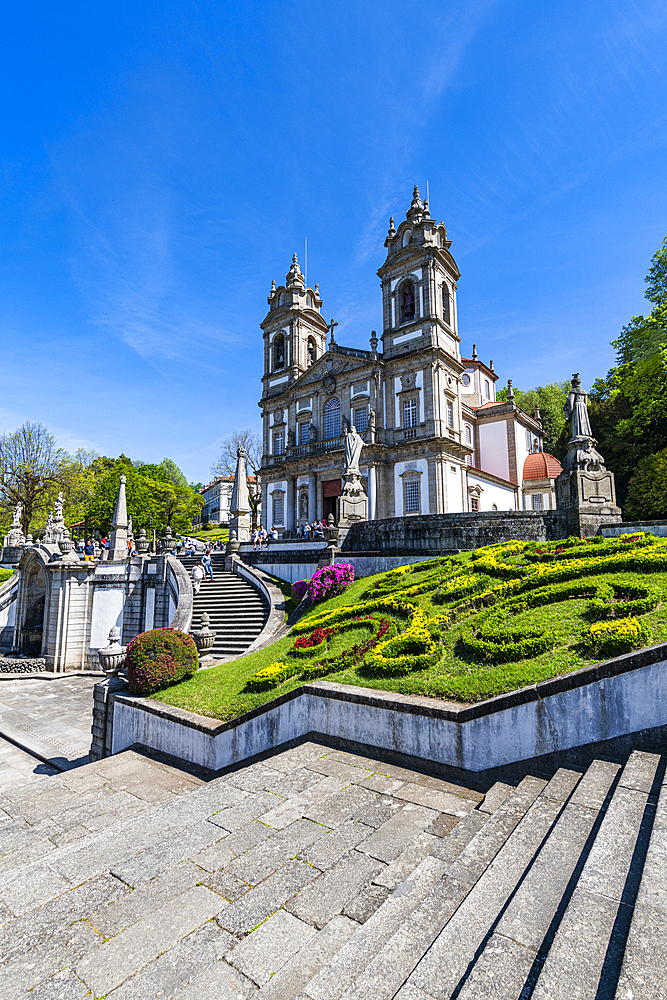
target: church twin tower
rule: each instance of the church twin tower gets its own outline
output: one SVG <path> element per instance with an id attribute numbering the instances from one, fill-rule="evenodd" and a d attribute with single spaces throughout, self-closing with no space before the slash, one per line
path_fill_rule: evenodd
<path id="1" fill-rule="evenodd" d="M 492 365 L 460 357 L 456 294 L 459 272 L 451 252 L 444 223 L 436 223 L 416 188 L 406 218 L 395 229 L 393 217 L 385 242 L 387 257 L 378 271 L 382 286 L 383 310 L 382 351 L 374 331 L 367 351 L 336 344 L 335 324 L 324 321 L 318 286 L 307 288 L 295 254 L 284 285 L 272 287 L 268 299 L 269 311 L 261 325 L 264 332 L 263 419 L 263 517 L 285 532 L 335 513 L 343 471 L 343 437 L 347 424 L 354 424 L 364 439 L 361 470 L 366 479 L 370 519 L 416 514 L 486 509 L 515 509 L 520 506 L 520 454 L 513 439 L 516 407 L 496 414 L 503 426 L 491 434 L 503 455 L 496 455 L 486 471 L 489 433 L 480 434 L 478 409 L 495 402 L 495 375 Z M 541 439 L 541 426 L 528 417 L 532 451 L 535 437 Z M 488 411 L 481 422 L 488 428 L 497 422 Z"/>

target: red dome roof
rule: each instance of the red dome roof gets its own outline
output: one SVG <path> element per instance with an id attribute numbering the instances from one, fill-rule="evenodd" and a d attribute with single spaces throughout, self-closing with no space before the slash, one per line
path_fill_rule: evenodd
<path id="1" fill-rule="evenodd" d="M 561 473 L 562 469 L 561 463 L 553 456 L 544 452 L 538 452 L 529 455 L 524 463 L 523 472 L 523 481 L 530 480 L 554 479 Z"/>

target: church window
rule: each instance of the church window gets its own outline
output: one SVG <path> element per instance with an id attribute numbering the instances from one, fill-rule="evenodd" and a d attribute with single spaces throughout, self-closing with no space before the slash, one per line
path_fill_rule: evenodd
<path id="1" fill-rule="evenodd" d="M 417 401 L 414 397 L 403 402 L 404 429 L 417 427 Z"/>
<path id="2" fill-rule="evenodd" d="M 275 371 L 282 370 L 285 366 L 285 344 L 283 334 L 278 334 L 275 339 L 273 346 L 273 370 Z"/>
<path id="3" fill-rule="evenodd" d="M 411 243 L 412 239 L 412 229 L 405 229 L 403 236 L 403 247 L 407 246 Z"/>
<path id="4" fill-rule="evenodd" d="M 466 444 L 472 444 L 472 428 L 469 424 L 465 424 L 465 440 Z"/>
<path id="5" fill-rule="evenodd" d="M 532 506 L 533 511 L 541 511 L 543 508 L 542 498 L 542 494 L 534 494 L 531 496 Z"/>
<path id="6" fill-rule="evenodd" d="M 315 340 L 312 336 L 308 338 L 307 345 L 307 361 L 308 365 L 312 365 L 317 358 L 317 349 Z"/>
<path id="7" fill-rule="evenodd" d="M 479 512 L 479 498 L 474 496 L 470 498 L 470 510 L 474 512 Z"/>
<path id="8" fill-rule="evenodd" d="M 328 440 L 339 437 L 341 432 L 341 410 L 339 398 L 333 397 L 325 403 L 324 412 L 324 439 Z"/>
<path id="9" fill-rule="evenodd" d="M 461 379 L 462 383 L 466 387 L 470 385 L 471 380 L 470 376 L 467 372 L 463 374 Z"/>
<path id="10" fill-rule="evenodd" d="M 495 511 L 499 510 L 498 509 L 497 503 L 496 505 L 495 502 L 492 506 L 492 510 Z"/>
<path id="11" fill-rule="evenodd" d="M 453 403 L 449 399 L 446 403 L 446 423 L 448 428 L 452 429 L 454 426 L 454 412 Z"/>
<path id="12" fill-rule="evenodd" d="M 443 282 L 442 289 L 443 313 L 444 322 L 450 326 L 451 322 L 450 295 L 448 285 Z"/>
<path id="13" fill-rule="evenodd" d="M 282 526 L 284 522 L 284 494 L 280 491 L 276 491 L 272 497 L 272 523 L 278 526 Z"/>
<path id="14" fill-rule="evenodd" d="M 365 407 L 355 409 L 355 419 L 354 421 L 356 429 L 360 434 L 367 430 L 367 409 Z"/>
<path id="15" fill-rule="evenodd" d="M 488 401 L 490 398 L 490 384 L 488 380 L 485 380 L 485 397 Z"/>
<path id="16" fill-rule="evenodd" d="M 401 321 L 404 322 L 415 319 L 415 291 L 413 281 L 407 280 L 401 286 L 400 294 L 401 310 Z"/>
<path id="17" fill-rule="evenodd" d="M 307 444 L 309 440 L 310 428 L 309 423 L 299 423 L 299 444 L 303 445 Z"/>
<path id="18" fill-rule="evenodd" d="M 279 456 L 283 454 L 283 432 L 274 432 L 274 447 L 273 451 L 274 455 Z"/>
<path id="19" fill-rule="evenodd" d="M 420 483 L 419 479 L 411 479 L 404 482 L 404 501 L 405 513 L 418 513 L 420 510 Z"/>

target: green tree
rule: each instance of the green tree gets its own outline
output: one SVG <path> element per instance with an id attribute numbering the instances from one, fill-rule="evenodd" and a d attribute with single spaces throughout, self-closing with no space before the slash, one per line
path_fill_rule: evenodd
<path id="1" fill-rule="evenodd" d="M 553 382 L 525 391 L 514 389 L 514 402 L 525 412 L 533 416 L 537 405 L 539 409 L 544 432 L 543 449 L 561 460 L 564 456 L 566 451 L 563 439 L 563 434 L 566 424 L 565 412 L 563 408 L 570 389 L 570 382 Z M 507 387 L 503 387 L 497 397 L 503 401 L 507 399 Z"/>
<path id="2" fill-rule="evenodd" d="M 30 530 L 31 522 L 47 509 L 52 498 L 67 482 L 67 468 L 70 458 L 64 450 L 57 447 L 55 439 L 41 423 L 26 422 L 14 432 L 0 436 L 0 499 L 5 521 L 19 502 L 22 506 L 22 527 L 25 535 Z"/>
<path id="3" fill-rule="evenodd" d="M 107 468 L 96 482 L 94 489 L 86 508 L 86 517 L 102 531 L 109 532 L 121 474 L 126 476 L 126 491 L 128 514 L 132 519 L 135 532 L 143 527 L 148 531 L 151 525 L 160 533 L 169 525 L 175 532 L 187 532 L 191 530 L 193 517 L 201 508 L 203 500 L 188 484 L 179 468 L 168 459 L 157 465 L 131 462 L 123 455 L 111 468 Z"/>
<path id="4" fill-rule="evenodd" d="M 258 527 L 261 504 L 261 479 L 262 441 L 260 436 L 253 433 L 249 428 L 239 431 L 233 431 L 228 437 L 223 440 L 220 453 L 216 461 L 211 468 L 212 476 L 233 476 L 236 470 L 238 445 L 242 445 L 246 452 L 246 473 L 248 477 L 254 477 L 253 481 L 248 481 L 248 489 L 253 527 Z"/>
<path id="5" fill-rule="evenodd" d="M 656 455 L 667 447 L 667 237 L 654 255 L 646 279 L 647 288 L 646 297 L 654 306 L 649 315 L 633 317 L 612 345 L 616 351 L 617 362 L 604 379 L 596 380 L 591 393 L 591 424 L 606 462 L 616 475 L 617 500 L 623 508 L 627 499 L 635 517 L 649 516 L 650 503 L 645 509 L 641 505 L 649 502 L 644 488 L 633 488 L 632 482 L 636 474 L 642 480 L 651 464 L 642 464 L 642 460 Z"/>

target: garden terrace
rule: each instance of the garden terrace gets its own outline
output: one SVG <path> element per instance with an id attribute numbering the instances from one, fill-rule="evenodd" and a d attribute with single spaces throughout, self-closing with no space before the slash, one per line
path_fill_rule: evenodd
<path id="1" fill-rule="evenodd" d="M 514 541 L 489 546 L 467 553 L 431 559 L 358 580 L 338 596 L 316 603 L 287 636 L 259 652 L 196 674 L 191 679 L 159 691 L 154 697 L 170 705 L 224 721 L 235 718 L 314 679 L 323 678 L 343 684 L 465 703 L 474 703 L 586 667 L 602 659 L 667 640 L 667 541 L 640 532 L 615 538 L 566 539 L 555 542 Z"/>

